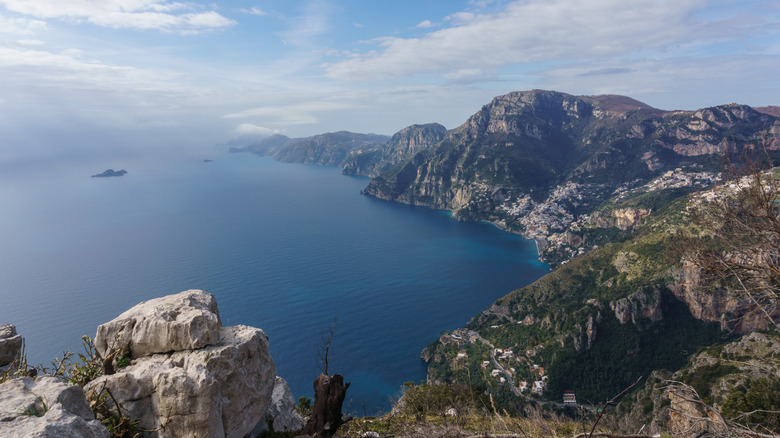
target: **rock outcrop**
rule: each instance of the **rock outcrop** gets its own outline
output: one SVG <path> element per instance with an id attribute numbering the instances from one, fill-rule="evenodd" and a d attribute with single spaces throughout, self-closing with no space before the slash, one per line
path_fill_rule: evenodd
<path id="1" fill-rule="evenodd" d="M 243 437 L 250 433 L 262 418 L 270 404 L 276 373 L 275 366 L 268 350 L 268 339 L 261 329 L 244 326 L 222 327 L 215 299 L 212 295 L 198 290 L 189 291 L 141 303 L 109 322 L 100 326 L 96 338 L 96 346 L 103 357 L 114 348 L 134 358 L 130 365 L 93 381 L 87 386 L 88 392 L 108 389 L 130 418 L 139 421 L 139 426 L 157 437 Z"/>
<path id="2" fill-rule="evenodd" d="M 250 435 L 250 438 L 255 438 L 264 432 L 272 429 L 277 432 L 294 431 L 298 431 L 302 429 L 305 424 L 303 417 L 295 411 L 295 401 L 288 384 L 282 377 L 277 376 L 275 381 L 271 403 L 262 420 L 257 425 Z"/>
<path id="3" fill-rule="evenodd" d="M 28 377 L 15 379 L 0 384 L 0 437 L 56 438 L 109 438 L 109 431 L 96 420 L 80 386 L 67 384 L 56 378 L 45 376 L 34 380 Z"/>
<path id="4" fill-rule="evenodd" d="M 189 290 L 180 293 L 143 302 L 123 313 L 113 320 L 98 327 L 94 345 L 101 356 L 105 357 L 111 349 L 116 349 L 135 358 L 152 354 L 197 349 L 217 343 L 221 322 L 215 298 L 211 295 L 199 290 Z"/>
<path id="5" fill-rule="evenodd" d="M 603 214 L 599 212 L 592 214 L 588 222 L 600 228 L 607 228 L 614 227 L 624 231 L 633 228 L 642 219 L 650 215 L 650 211 L 643 208 L 619 208 L 611 211 L 607 214 Z"/>
<path id="6" fill-rule="evenodd" d="M 10 324 L 0 325 L 0 367 L 4 367 L 14 361 L 20 353 L 23 342 L 21 336 L 17 334 L 15 326 Z"/>
<path id="7" fill-rule="evenodd" d="M 436 123 L 420 125 L 413 125 L 405 128 L 393 135 L 389 141 L 383 144 L 356 149 L 350 152 L 345 161 L 343 173 L 350 175 L 364 175 L 375 177 L 396 165 L 409 159 L 418 153 L 434 145 L 443 139 L 447 131 L 445 127 Z"/>
<path id="8" fill-rule="evenodd" d="M 655 322 L 663 319 L 663 313 L 661 309 L 661 291 L 657 288 L 649 288 L 640 290 L 629 296 L 610 303 L 610 307 L 621 324 L 625 324 L 630 322 L 636 325 L 643 325 L 642 318 L 649 322 Z"/>
<path id="9" fill-rule="evenodd" d="M 677 281 L 669 286 L 676 297 L 686 304 L 695 318 L 709 322 L 719 322 L 724 330 L 731 330 L 739 334 L 744 334 L 759 330 L 767 329 L 769 325 L 767 320 L 755 303 L 746 297 L 728 293 L 724 290 L 705 290 L 702 284 L 702 269 L 690 261 L 683 261 L 677 276 Z"/>

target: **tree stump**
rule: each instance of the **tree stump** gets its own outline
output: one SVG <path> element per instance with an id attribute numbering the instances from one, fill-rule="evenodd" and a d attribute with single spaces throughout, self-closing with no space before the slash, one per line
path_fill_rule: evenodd
<path id="1" fill-rule="evenodd" d="M 314 386 L 315 398 L 310 417 L 302 432 L 317 438 L 331 438 L 340 426 L 345 423 L 342 417 L 341 409 L 350 383 L 344 384 L 344 380 L 342 375 L 336 374 L 329 376 L 322 374 L 315 379 L 313 386 Z"/>

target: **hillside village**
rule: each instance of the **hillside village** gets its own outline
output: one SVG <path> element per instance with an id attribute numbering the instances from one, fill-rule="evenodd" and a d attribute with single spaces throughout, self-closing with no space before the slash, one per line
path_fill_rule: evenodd
<path id="1" fill-rule="evenodd" d="M 613 226 L 625 230 L 635 225 L 638 220 L 648 215 L 651 211 L 623 210 L 616 209 L 611 212 L 606 212 L 602 209 L 592 214 L 583 213 L 588 205 L 597 203 L 611 197 L 615 206 L 628 197 L 664 190 L 688 188 L 697 189 L 707 187 L 720 181 L 721 175 L 715 172 L 697 171 L 675 168 L 645 184 L 637 186 L 638 180 L 623 184 L 608 193 L 606 184 L 586 184 L 569 181 L 556 187 L 543 202 L 535 203 L 528 194 L 504 203 L 498 207 L 509 218 L 496 222 L 499 227 L 517 232 L 527 238 L 536 240 L 541 260 L 563 265 L 571 258 L 598 247 L 600 242 L 590 242 L 584 236 L 588 230 Z"/>

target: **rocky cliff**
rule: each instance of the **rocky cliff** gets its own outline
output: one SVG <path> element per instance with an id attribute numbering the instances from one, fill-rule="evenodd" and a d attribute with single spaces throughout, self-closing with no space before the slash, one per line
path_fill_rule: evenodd
<path id="1" fill-rule="evenodd" d="M 778 118 L 743 105 L 731 104 L 688 112 L 662 111 L 623 96 L 575 96 L 551 91 L 533 90 L 498 96 L 459 127 L 447 133 L 443 140 L 374 178 L 362 193 L 383 199 L 453 211 L 456 219 L 489 221 L 506 230 L 549 243 L 551 239 L 563 239 L 570 225 L 594 212 L 616 193 L 661 180 L 668 186 L 675 173 L 684 179 L 705 181 L 718 171 L 723 153 L 737 153 L 764 145 L 777 150 L 777 143 L 768 142 L 780 132 Z M 622 230 L 632 227 L 650 212 L 633 209 L 595 217 L 605 227 L 611 219 Z M 542 256 L 555 264 L 568 258 L 552 253 Z"/>
<path id="2" fill-rule="evenodd" d="M 446 127 L 436 123 L 421 125 L 413 125 L 405 128 L 393 135 L 387 143 L 356 149 L 350 152 L 344 164 L 344 173 L 351 175 L 364 175 L 374 177 L 404 161 L 424 150 L 433 146 L 443 139 L 446 133 Z"/>

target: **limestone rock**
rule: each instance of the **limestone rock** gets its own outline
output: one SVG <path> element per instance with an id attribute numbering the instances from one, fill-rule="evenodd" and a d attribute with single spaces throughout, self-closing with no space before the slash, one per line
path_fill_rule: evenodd
<path id="1" fill-rule="evenodd" d="M 22 344 L 22 340 L 21 336 L 17 334 L 15 326 L 10 324 L 0 325 L 0 367 L 7 365 L 14 361 L 18 356 L 21 350 Z"/>
<path id="2" fill-rule="evenodd" d="M 128 367 L 118 370 L 116 374 L 100 377 L 88 385 L 89 390 L 98 390 L 105 385 L 127 412 L 129 417 L 140 421 L 140 428 L 157 431 L 151 434 L 157 437 L 231 437 L 242 438 L 251 432 L 269 406 L 276 373 L 275 366 L 268 350 L 268 338 L 260 329 L 244 326 L 219 328 L 219 338 L 214 344 L 199 349 L 152 355 L 135 359 Z M 200 300 L 187 298 L 199 306 L 204 305 Z M 144 320 L 136 320 L 143 326 Z"/>
<path id="3" fill-rule="evenodd" d="M 67 384 L 53 377 L 46 376 L 37 379 L 27 378 L 14 379 L 0 384 L 0 436 L 6 437 L 65 438 L 109 438 L 109 431 L 96 420 L 85 398 L 83 390 L 79 386 Z"/>
<path id="4" fill-rule="evenodd" d="M 655 287 L 648 289 L 641 289 L 629 296 L 610 303 L 610 307 L 621 324 L 625 324 L 631 322 L 638 325 L 644 317 L 652 323 L 663 319 L 663 314 L 661 308 L 661 291 Z"/>
<path id="5" fill-rule="evenodd" d="M 708 322 L 719 322 L 723 330 L 733 331 L 738 334 L 744 334 L 768 328 L 768 322 L 758 307 L 749 298 L 731 294 L 722 289 L 714 290 L 705 289 L 702 285 L 702 273 L 700 268 L 690 260 L 683 260 L 682 269 L 678 272 L 676 281 L 668 286 L 678 299 L 685 303 L 695 318 Z"/>
<path id="6" fill-rule="evenodd" d="M 258 436 L 263 432 L 269 429 L 269 420 L 272 418 L 273 430 L 278 432 L 289 431 L 298 431 L 302 429 L 305 424 L 303 417 L 295 411 L 295 401 L 288 384 L 282 377 L 277 376 L 275 382 L 271 399 L 271 403 L 263 418 L 250 435 L 250 438 L 254 438 Z"/>
<path id="7" fill-rule="evenodd" d="M 143 302 L 123 313 L 113 320 L 99 326 L 95 339 L 95 348 L 104 357 L 114 347 L 135 358 L 152 354 L 197 349 L 216 343 L 220 336 L 221 321 L 214 296 L 200 290 L 190 290 Z"/>

